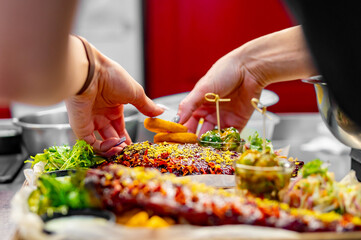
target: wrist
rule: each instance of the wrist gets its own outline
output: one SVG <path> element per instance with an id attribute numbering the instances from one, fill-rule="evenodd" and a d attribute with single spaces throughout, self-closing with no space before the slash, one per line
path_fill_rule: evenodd
<path id="1" fill-rule="evenodd" d="M 234 58 L 236 59 L 237 65 L 241 72 L 242 79 L 251 79 L 256 84 L 260 87 L 263 88 L 270 84 L 272 79 L 269 75 L 271 73 L 267 69 L 264 61 L 264 57 L 262 52 L 256 44 L 253 39 L 253 41 L 248 42 L 238 48 L 234 52 Z"/>
<path id="2" fill-rule="evenodd" d="M 237 52 L 239 59 L 239 63 L 240 67 L 244 68 L 253 76 L 255 81 L 256 81 L 263 87 L 276 82 L 293 80 L 302 78 L 306 78 L 313 75 L 317 75 L 317 71 L 314 65 L 310 54 L 303 37 L 301 26 L 296 26 L 266 35 L 248 42 L 239 48 Z"/>
<path id="3" fill-rule="evenodd" d="M 89 87 L 92 83 L 94 79 L 95 75 L 96 66 L 95 55 L 94 57 L 95 52 L 94 52 L 92 47 L 85 38 L 80 37 L 75 35 L 82 43 L 88 63 L 87 74 L 86 78 L 82 86 L 76 94 L 76 95 L 80 95 L 84 93 Z"/>

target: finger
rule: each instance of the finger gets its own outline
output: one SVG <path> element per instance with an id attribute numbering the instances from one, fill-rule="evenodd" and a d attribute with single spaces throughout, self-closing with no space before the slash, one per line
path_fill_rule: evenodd
<path id="1" fill-rule="evenodd" d="M 203 125 L 200 131 L 199 136 L 200 136 L 206 132 L 210 130 L 213 130 L 214 128 L 214 124 L 212 122 L 206 121 L 203 123 Z"/>
<path id="2" fill-rule="evenodd" d="M 124 115 L 123 115 L 118 118 L 112 121 L 111 124 L 117 133 L 119 137 L 120 137 L 124 136 L 125 124 L 124 119 Z"/>
<path id="3" fill-rule="evenodd" d="M 122 136 L 126 137 L 125 143 L 129 145 L 132 144 L 132 140 L 129 135 L 126 129 L 125 128 Z"/>
<path id="4" fill-rule="evenodd" d="M 93 145 L 96 141 L 96 138 L 94 133 L 91 134 L 82 138 L 79 139 L 82 139 L 88 143 L 89 144 L 93 146 Z"/>
<path id="5" fill-rule="evenodd" d="M 86 103 L 81 99 L 69 99 L 65 101 L 66 103 L 67 110 L 68 112 L 69 122 L 76 136 L 80 139 L 84 139 L 88 136 L 91 136 L 95 128 L 92 118 L 91 107 L 92 109 L 91 103 L 87 102 Z M 95 135 L 92 138 L 94 137 L 94 139 L 90 139 L 88 138 L 88 143 L 91 144 L 95 141 Z"/>
<path id="6" fill-rule="evenodd" d="M 181 118 L 180 119 L 179 124 L 183 124 L 188 121 L 188 120 L 192 115 L 193 112 L 203 103 L 204 99 L 204 93 L 196 88 L 194 88 L 186 97 L 186 98 L 182 100 L 179 106 L 177 115 Z"/>
<path id="7" fill-rule="evenodd" d="M 186 126 L 188 128 L 188 132 L 192 132 L 194 133 L 196 132 L 199 120 L 200 119 L 197 119 L 193 117 L 192 117 L 183 125 Z"/>
<path id="8" fill-rule="evenodd" d="M 158 116 L 164 112 L 164 109 L 156 104 L 149 98 L 143 93 L 144 94 L 135 101 L 136 102 L 131 102 L 140 112 L 147 116 L 152 117 Z"/>
<path id="9" fill-rule="evenodd" d="M 104 140 L 115 137 L 115 138 L 119 138 L 120 136 L 119 137 L 118 133 L 111 124 L 107 124 L 107 125 L 100 129 L 98 129 L 98 131 L 100 135 Z"/>
<path id="10" fill-rule="evenodd" d="M 124 143 L 122 143 L 122 144 L 116 147 L 113 147 L 107 151 L 97 153 L 100 155 L 104 157 L 109 158 L 119 154 L 124 148 L 126 146 L 128 146 Z"/>
<path id="11" fill-rule="evenodd" d="M 94 143 L 92 144 L 91 144 L 94 150 L 94 151 L 98 153 L 99 152 L 101 152 L 101 150 L 100 146 L 102 141 L 96 139 Z"/>
<path id="12" fill-rule="evenodd" d="M 106 152 L 98 152 L 98 155 L 108 158 L 118 155 L 123 149 L 122 147 L 114 147 L 110 149 Z"/>
<path id="13" fill-rule="evenodd" d="M 125 127 L 125 123 L 123 119 L 124 119 L 123 116 L 119 118 L 112 121 L 112 123 L 111 123 L 113 127 L 116 131 L 119 137 L 124 137 L 126 138 L 125 143 L 128 144 L 132 144 L 132 140 L 129 135 Z"/>
<path id="14" fill-rule="evenodd" d="M 111 148 L 116 147 L 120 145 L 124 142 L 125 142 L 125 139 L 114 138 L 111 138 L 107 139 L 101 142 L 100 147 L 99 151 L 100 150 L 102 152 L 106 152 L 111 149 Z"/>
<path id="15" fill-rule="evenodd" d="M 193 117 L 198 118 L 204 118 L 208 117 L 208 118 L 214 114 L 215 114 L 216 110 L 215 107 L 211 106 L 213 107 L 205 107 L 203 106 L 197 109 L 197 110 L 192 113 Z"/>

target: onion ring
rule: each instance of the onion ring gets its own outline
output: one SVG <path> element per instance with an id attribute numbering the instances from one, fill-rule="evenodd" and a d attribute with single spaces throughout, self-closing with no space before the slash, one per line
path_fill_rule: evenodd
<path id="1" fill-rule="evenodd" d="M 176 133 L 185 132 L 185 134 L 188 130 L 189 129 L 185 126 L 181 124 L 165 120 L 157 118 L 146 118 L 144 121 L 144 127 L 148 130 L 152 132 L 159 133 Z"/>
<path id="2" fill-rule="evenodd" d="M 177 133 L 157 133 L 154 137 L 154 142 L 157 143 L 166 142 L 185 143 L 197 143 L 197 137 L 194 133 L 186 132 L 179 132 Z"/>

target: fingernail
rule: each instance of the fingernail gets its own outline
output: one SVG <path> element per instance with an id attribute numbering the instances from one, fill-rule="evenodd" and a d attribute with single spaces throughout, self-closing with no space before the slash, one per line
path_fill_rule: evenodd
<path id="1" fill-rule="evenodd" d="M 178 123 L 179 123 L 180 119 L 180 117 L 181 116 L 177 115 L 173 118 L 173 122 Z"/>
<path id="2" fill-rule="evenodd" d="M 166 106 L 162 104 L 159 103 L 157 104 L 156 105 L 164 110 L 168 110 L 170 109 Z"/>
<path id="3" fill-rule="evenodd" d="M 120 138 L 118 143 L 115 145 L 113 146 L 115 147 L 120 145 L 126 141 L 126 137 L 121 137 L 123 138 Z"/>

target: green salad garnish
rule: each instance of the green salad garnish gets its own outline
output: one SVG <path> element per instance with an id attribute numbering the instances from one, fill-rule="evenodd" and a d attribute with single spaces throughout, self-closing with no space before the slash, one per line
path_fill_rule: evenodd
<path id="1" fill-rule="evenodd" d="M 303 178 L 306 178 L 311 175 L 315 174 L 319 174 L 322 176 L 326 176 L 327 174 L 328 169 L 327 168 L 323 166 L 323 161 L 322 161 L 319 159 L 315 159 L 305 164 L 302 169 L 302 174 Z"/>
<path id="2" fill-rule="evenodd" d="M 52 171 L 82 168 L 88 168 L 105 161 L 105 158 L 98 156 L 94 155 L 92 146 L 87 143 L 83 140 L 77 140 L 76 144 L 71 149 L 69 145 L 57 146 L 53 146 L 47 149 L 45 149 L 43 153 L 36 154 L 35 156 L 31 156 L 32 160 L 28 160 L 24 162 L 32 162 L 32 167 L 37 163 L 41 162 L 45 162 L 44 172 L 48 172 Z"/>
<path id="3" fill-rule="evenodd" d="M 256 150 L 262 152 L 263 148 L 263 141 L 262 137 L 260 137 L 258 132 L 255 132 L 253 135 L 249 136 L 249 137 L 247 142 L 249 143 L 249 149 L 254 150 Z M 271 153 L 275 152 L 273 150 L 273 146 L 270 140 L 266 139 L 266 151 Z"/>
<path id="4" fill-rule="evenodd" d="M 31 193 L 28 199 L 29 210 L 40 215 L 45 213 L 51 215 L 55 212 L 60 212 L 64 214 L 70 209 L 81 209 L 93 207 L 96 207 L 98 204 L 96 200 L 90 196 L 90 192 L 85 189 L 84 180 L 86 172 L 85 170 L 81 171 L 78 171 L 72 175 L 59 179 L 52 175 L 44 174 L 39 177 L 37 184 L 37 189 Z"/>

